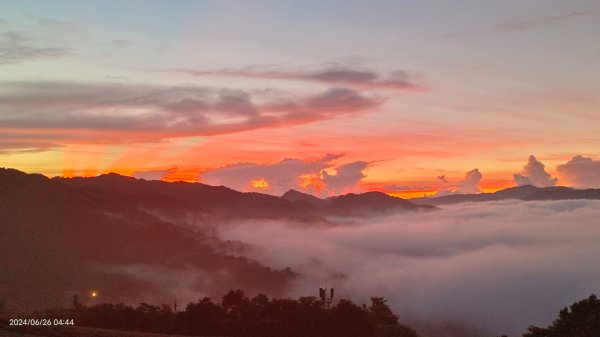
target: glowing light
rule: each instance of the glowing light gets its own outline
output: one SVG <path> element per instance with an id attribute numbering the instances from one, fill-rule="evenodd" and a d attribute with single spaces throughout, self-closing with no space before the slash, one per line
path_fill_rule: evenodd
<path id="1" fill-rule="evenodd" d="M 86 177 L 93 177 L 97 176 L 97 173 L 96 169 L 92 168 L 88 168 L 83 172 L 83 176 Z"/>
<path id="2" fill-rule="evenodd" d="M 63 177 L 66 178 L 71 178 L 76 176 L 75 171 L 71 169 L 64 169 L 63 172 Z"/>
<path id="3" fill-rule="evenodd" d="M 259 178 L 261 179 L 256 179 L 251 181 L 251 185 L 253 188 L 260 189 L 267 189 L 271 186 L 270 185 L 264 178 Z"/>
<path id="4" fill-rule="evenodd" d="M 312 187 L 316 192 L 320 192 L 326 187 L 325 184 L 321 178 L 319 174 L 307 174 L 299 177 L 300 181 L 299 183 L 304 189 L 308 189 Z"/>
<path id="5" fill-rule="evenodd" d="M 90 297 L 92 298 L 96 298 L 98 296 L 98 292 L 97 291 L 93 291 L 90 293 Z"/>
<path id="6" fill-rule="evenodd" d="M 191 182 L 198 182 L 199 174 L 200 169 L 194 168 L 186 169 L 182 169 L 174 167 L 168 170 L 168 171 L 162 179 L 163 181 L 172 182 L 180 181 Z"/>

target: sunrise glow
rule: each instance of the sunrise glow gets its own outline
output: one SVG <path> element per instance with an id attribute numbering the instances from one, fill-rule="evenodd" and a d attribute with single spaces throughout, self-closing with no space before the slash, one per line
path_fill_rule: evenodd
<path id="1" fill-rule="evenodd" d="M 98 1 L 73 11 L 68 1 L 42 5 L 26 2 L 14 2 L 0 14 L 0 43 L 14 51 L 0 61 L 2 76 L 0 83 L 0 165 L 51 176 L 90 177 L 112 172 L 152 180 L 198 182 L 278 194 L 292 188 L 322 196 L 351 191 L 379 191 L 406 198 L 465 190 L 454 186 L 475 168 L 482 174 L 472 192 L 491 192 L 518 184 L 513 178 L 533 154 L 560 184 L 594 187 L 595 182 L 580 179 L 574 167 L 559 169 L 577 155 L 597 166 L 600 145 L 597 94 L 599 65 L 595 56 L 596 35 L 588 28 L 597 21 L 593 10 L 546 6 L 526 24 L 515 25 L 515 17 L 534 9 L 522 4 L 495 10 L 474 5 L 475 17 L 446 4 L 440 5 L 448 15 L 431 21 L 426 4 L 393 5 L 359 24 L 342 10 L 325 5 L 308 20 L 325 31 L 297 31 L 293 27 L 307 19 L 285 4 L 259 13 L 246 3 L 234 10 L 225 4 L 187 3 L 184 11 L 160 2 L 143 4 L 145 16 L 140 17 L 130 3 L 121 5 L 129 19 L 114 23 L 106 11 L 93 10 Z M 263 19 L 250 20 L 242 32 L 232 22 L 224 23 L 220 34 L 212 34 L 202 28 L 221 24 L 222 19 L 239 13 L 275 18 L 285 13 L 286 19 L 262 25 Z M 385 31 L 373 30 L 381 22 L 386 22 Z M 235 46 L 231 51 L 209 46 Z M 325 28 L 336 17 L 336 28 Z M 356 12 L 369 12 L 365 3 Z M 403 18 L 386 19 L 393 12 Z M 94 27 L 107 27 L 101 35 Z M 346 167 L 340 175 L 330 174 Z"/>
<path id="2" fill-rule="evenodd" d="M 513 336 L 600 337 L 600 273 L 596 269 L 600 249 L 600 0 L 269 0 L 0 0 L 0 334 L 18 335 L 253 336 L 348 337 L 356 336 L 449 337 Z M 35 323 L 51 317 L 52 325 Z"/>
<path id="3" fill-rule="evenodd" d="M 267 180 L 261 178 L 261 179 L 252 180 L 251 182 L 251 186 L 256 189 L 268 189 L 270 186 Z"/>

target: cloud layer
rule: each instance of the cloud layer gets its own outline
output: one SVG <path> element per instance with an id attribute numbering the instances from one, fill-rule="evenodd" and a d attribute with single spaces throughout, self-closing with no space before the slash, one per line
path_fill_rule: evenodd
<path id="1" fill-rule="evenodd" d="M 309 228 L 272 222 L 248 223 L 222 228 L 221 237 L 253 244 L 258 248 L 248 252 L 251 256 L 273 267 L 290 267 L 304 274 L 292 295 L 312 295 L 320 286 L 335 287 L 339 296 L 363 302 L 373 295 L 385 296 L 403 320 L 461 322 L 478 328 L 489 335 L 520 335 L 530 324 L 547 325 L 563 306 L 599 290 L 600 272 L 594 266 L 600 253 L 600 229 L 596 221 L 600 216 L 600 201 L 573 200 L 569 201 L 469 203 L 447 207 L 437 212 L 407 214 L 362 220 L 332 228 Z"/>
<path id="2" fill-rule="evenodd" d="M 169 137 L 224 134 L 263 128 L 285 127 L 332 119 L 340 116 L 377 110 L 383 102 L 381 98 L 365 95 L 352 89 L 331 88 L 319 93 L 293 100 L 272 100 L 255 104 L 255 98 L 245 91 L 191 86 L 165 87 L 161 86 L 69 83 L 0 83 L 0 126 L 10 130 L 43 130 L 42 134 L 51 134 L 56 138 L 75 141 L 87 138 L 100 142 L 121 142 L 154 141 Z M 12 142 L 30 141 L 25 137 L 21 139 L 13 137 Z M 90 137 L 90 131 L 95 133 Z"/>

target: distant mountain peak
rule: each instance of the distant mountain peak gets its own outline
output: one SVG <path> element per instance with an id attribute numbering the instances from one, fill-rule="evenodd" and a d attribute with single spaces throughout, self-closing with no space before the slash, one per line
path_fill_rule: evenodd
<path id="1" fill-rule="evenodd" d="M 330 204 L 331 200 L 322 199 L 310 194 L 298 191 L 294 189 L 290 189 L 280 197 L 292 202 L 304 202 L 316 207 L 321 208 L 325 207 Z"/>
<path id="2" fill-rule="evenodd" d="M 304 197 L 322 199 L 312 194 L 296 190 L 297 189 L 289 189 L 288 191 L 284 193 L 281 197 L 286 199 L 292 197 Z"/>
<path id="3" fill-rule="evenodd" d="M 305 193 L 301 192 L 294 189 L 289 189 L 289 190 L 285 192 L 282 196 L 282 197 L 294 195 L 308 195 Z"/>
<path id="4" fill-rule="evenodd" d="M 362 216 L 380 213 L 386 213 L 399 211 L 424 210 L 428 210 L 435 209 L 435 207 L 426 205 L 418 205 L 404 199 L 392 196 L 382 192 L 376 191 L 371 191 L 359 194 L 351 193 L 339 196 L 333 200 L 326 210 L 330 215 L 341 216 Z"/>

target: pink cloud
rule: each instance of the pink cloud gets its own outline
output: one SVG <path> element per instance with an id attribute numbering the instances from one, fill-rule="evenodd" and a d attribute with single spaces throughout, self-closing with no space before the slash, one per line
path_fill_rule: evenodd
<path id="1" fill-rule="evenodd" d="M 519 186 L 526 185 L 531 185 L 539 187 L 546 187 L 555 186 L 557 182 L 558 178 L 553 178 L 550 174 L 545 171 L 545 166 L 540 162 L 532 155 L 528 159 L 528 164 L 524 166 L 522 171 L 513 175 L 515 181 Z"/>
<path id="2" fill-rule="evenodd" d="M 579 155 L 574 157 L 566 163 L 558 166 L 557 170 L 561 177 L 561 178 L 579 188 L 600 188 L 600 160 L 597 160 Z"/>

